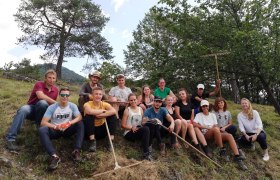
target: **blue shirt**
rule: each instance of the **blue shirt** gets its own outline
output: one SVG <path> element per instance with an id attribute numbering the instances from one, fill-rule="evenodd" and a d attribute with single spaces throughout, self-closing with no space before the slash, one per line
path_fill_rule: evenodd
<path id="1" fill-rule="evenodd" d="M 151 107 L 147 109 L 146 110 L 144 113 L 144 117 L 148 117 L 149 119 L 158 118 L 163 124 L 163 120 L 168 114 L 168 110 L 167 112 L 166 108 L 160 107 L 159 111 L 157 113 L 155 112 L 153 107 Z"/>

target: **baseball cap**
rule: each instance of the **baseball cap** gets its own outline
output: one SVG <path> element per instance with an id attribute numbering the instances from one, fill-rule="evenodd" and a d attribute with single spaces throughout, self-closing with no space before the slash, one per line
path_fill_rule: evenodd
<path id="1" fill-rule="evenodd" d="M 205 88 L 203 84 L 198 84 L 197 87 L 197 89 L 204 89 Z"/>
<path id="2" fill-rule="evenodd" d="M 205 105 L 209 106 L 209 102 L 207 100 L 203 100 L 200 102 L 200 106 L 204 106 Z"/>
<path id="3" fill-rule="evenodd" d="M 100 80 L 101 78 L 101 73 L 98 71 L 94 71 L 90 73 L 89 76 L 94 76 L 99 78 Z"/>
<path id="4" fill-rule="evenodd" d="M 159 96 L 155 96 L 154 99 L 154 101 L 162 101 L 162 98 Z"/>

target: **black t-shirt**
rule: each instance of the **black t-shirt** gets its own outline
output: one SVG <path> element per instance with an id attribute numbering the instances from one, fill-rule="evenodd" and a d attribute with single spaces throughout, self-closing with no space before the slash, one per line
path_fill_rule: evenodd
<path id="1" fill-rule="evenodd" d="M 190 102 L 191 102 L 191 106 L 194 110 L 195 109 L 200 107 L 200 102 L 195 99 L 196 95 L 197 96 L 202 99 L 205 99 L 209 97 L 209 93 L 208 92 L 206 93 L 203 92 L 202 96 L 199 96 L 196 91 L 191 97 Z"/>
<path id="2" fill-rule="evenodd" d="M 191 105 L 189 103 L 186 105 L 181 102 L 183 101 L 177 101 L 175 104 L 175 108 L 177 105 L 180 109 L 180 115 L 184 118 L 182 119 L 189 120 L 191 119 L 192 109 Z"/>

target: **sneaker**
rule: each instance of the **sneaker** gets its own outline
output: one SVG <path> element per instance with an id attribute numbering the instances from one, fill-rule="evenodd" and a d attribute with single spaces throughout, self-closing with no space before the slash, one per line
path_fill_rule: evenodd
<path id="1" fill-rule="evenodd" d="M 230 161 L 228 155 L 226 153 L 226 149 L 224 148 L 222 148 L 219 153 L 220 154 L 220 158 L 221 157 L 227 162 L 229 162 Z"/>
<path id="2" fill-rule="evenodd" d="M 250 149 L 250 151 L 255 151 L 255 147 L 256 149 L 255 144 L 256 143 L 252 143 Z"/>
<path id="3" fill-rule="evenodd" d="M 238 149 L 239 153 L 239 155 L 240 159 L 245 160 L 246 158 L 244 151 L 242 149 Z"/>
<path id="4" fill-rule="evenodd" d="M 96 152 L 96 140 L 91 140 L 91 144 L 89 148 L 89 151 L 92 152 Z"/>
<path id="5" fill-rule="evenodd" d="M 143 158 L 144 160 L 153 161 L 152 154 L 151 156 L 150 152 L 145 153 L 143 154 Z"/>
<path id="6" fill-rule="evenodd" d="M 161 143 L 160 146 L 160 152 L 161 156 L 165 156 L 166 154 L 166 148 L 164 143 Z"/>
<path id="7" fill-rule="evenodd" d="M 263 157 L 264 162 L 265 161 L 268 161 L 269 159 L 269 155 L 267 154 L 266 153 Z"/>
<path id="8" fill-rule="evenodd" d="M 53 170 L 57 168 L 59 163 L 60 163 L 61 159 L 57 156 L 51 156 L 51 160 L 49 165 L 49 169 Z"/>
<path id="9" fill-rule="evenodd" d="M 209 147 L 206 145 L 207 146 L 202 146 L 202 148 L 206 156 L 208 156 L 210 158 L 214 157 L 213 156 L 213 155 L 210 151 Z"/>
<path id="10" fill-rule="evenodd" d="M 235 156 L 234 159 L 234 161 L 238 164 L 239 168 L 243 170 L 247 170 L 248 169 L 246 165 L 244 163 L 240 156 Z"/>
<path id="11" fill-rule="evenodd" d="M 81 156 L 80 150 L 77 150 L 77 149 L 73 151 L 71 155 L 73 160 L 76 162 L 81 162 L 82 159 Z"/>
<path id="12" fill-rule="evenodd" d="M 107 150 L 107 151 L 112 152 L 112 147 L 109 140 L 107 140 L 107 142 L 105 146 Z M 112 143 L 113 145 L 113 140 Z"/>
<path id="13" fill-rule="evenodd" d="M 9 150 L 14 151 L 18 151 L 19 149 L 19 148 L 15 141 L 7 141 L 6 148 Z"/>

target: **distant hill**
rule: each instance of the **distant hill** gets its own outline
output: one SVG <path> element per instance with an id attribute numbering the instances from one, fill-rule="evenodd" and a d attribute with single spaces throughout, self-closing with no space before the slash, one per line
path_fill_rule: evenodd
<path id="1" fill-rule="evenodd" d="M 85 82 L 86 78 L 65 67 L 62 67 L 62 80 L 68 82 L 68 83 L 81 84 L 84 82 Z M 42 76 L 46 71 L 46 70 L 51 69 L 55 69 L 57 65 L 49 63 L 51 64 L 40 64 L 36 65 L 40 68 L 39 71 Z"/>

